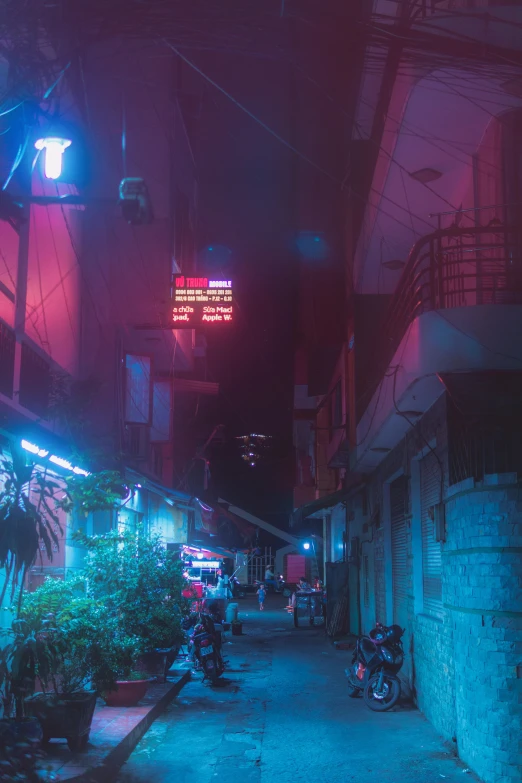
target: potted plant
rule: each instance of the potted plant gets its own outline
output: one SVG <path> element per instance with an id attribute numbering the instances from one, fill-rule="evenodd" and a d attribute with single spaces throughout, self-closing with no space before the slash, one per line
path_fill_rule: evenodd
<path id="1" fill-rule="evenodd" d="M 98 537 L 77 536 L 88 551 L 85 564 L 85 574 L 91 593 L 104 602 L 117 619 L 122 632 L 125 636 L 139 640 L 135 668 L 148 678 L 153 677 L 164 681 L 168 669 L 172 664 L 183 641 L 181 621 L 189 606 L 189 601 L 181 596 L 185 585 L 182 562 L 165 548 L 159 536 L 148 536 L 140 527 L 134 534 L 115 531 Z"/>
<path id="2" fill-rule="evenodd" d="M 243 625 L 242 621 L 236 619 L 232 621 L 231 625 L 232 635 L 242 635 L 242 631 Z"/>
<path id="3" fill-rule="evenodd" d="M 13 741 L 23 740 L 33 744 L 39 744 L 43 738 L 41 726 L 25 708 L 25 699 L 34 693 L 37 677 L 46 678 L 52 669 L 57 656 L 57 651 L 54 644 L 49 619 L 33 623 L 20 618 L 13 620 L 11 627 L 7 632 L 7 642 L 0 650 L 0 689 L 3 711 L 3 717 L 0 722 L 3 731 L 11 735 Z"/>
<path id="4" fill-rule="evenodd" d="M 98 692 L 104 692 L 115 688 L 128 643 L 120 638 L 117 621 L 103 604 L 87 595 L 83 579 L 79 576 L 65 581 L 49 578 L 33 593 L 27 596 L 22 612 L 29 622 L 36 623 L 45 618 L 52 624 L 49 633 L 55 653 L 51 668 L 38 676 L 42 691 L 25 698 L 25 712 L 38 718 L 42 726 L 44 742 L 55 737 L 66 738 L 71 751 L 82 751 L 87 745 Z"/>

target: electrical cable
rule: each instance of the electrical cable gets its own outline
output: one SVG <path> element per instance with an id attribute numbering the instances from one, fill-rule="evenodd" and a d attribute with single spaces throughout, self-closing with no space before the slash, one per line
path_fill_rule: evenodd
<path id="1" fill-rule="evenodd" d="M 59 274 L 61 279 L 65 306 L 67 313 L 73 341 L 74 343 L 76 340 L 76 331 L 74 327 L 70 305 L 68 298 L 61 267 L 55 234 L 48 207 L 45 207 L 49 227 L 52 239 L 54 251 L 54 256 L 55 256 Z M 56 186 L 57 193 L 60 190 L 56 184 Z"/>
<path id="2" fill-rule="evenodd" d="M 332 181 L 340 184 L 336 178 L 331 173 L 302 153 L 254 114 L 238 101 L 229 93 L 206 74 L 188 58 L 166 40 L 163 42 L 168 46 L 190 67 L 226 97 L 235 105 L 268 133 L 314 168 L 319 171 Z"/>
<path id="3" fill-rule="evenodd" d="M 522 364 L 522 358 L 493 349 L 488 346 L 475 336 L 467 332 L 458 326 L 445 316 L 444 316 L 440 310 L 434 310 L 433 312 L 440 318 L 448 323 L 453 328 L 467 338 L 479 345 L 490 353 Z"/>

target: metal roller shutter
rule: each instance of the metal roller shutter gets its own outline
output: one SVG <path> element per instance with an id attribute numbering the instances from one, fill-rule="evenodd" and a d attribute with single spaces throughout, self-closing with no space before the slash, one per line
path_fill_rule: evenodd
<path id="1" fill-rule="evenodd" d="M 390 488 L 391 533 L 392 543 L 392 586 L 393 608 L 393 622 L 405 628 L 407 624 L 407 616 L 408 586 L 409 582 L 406 516 L 407 506 L 407 478 L 403 476 L 391 483 Z"/>
<path id="2" fill-rule="evenodd" d="M 439 618 L 443 617 L 441 570 L 441 544 L 435 539 L 435 525 L 429 510 L 440 501 L 440 495 L 441 477 L 439 464 L 435 456 L 430 453 L 421 460 L 420 467 L 421 509 L 422 558 L 423 572 L 423 607 L 425 613 Z"/>

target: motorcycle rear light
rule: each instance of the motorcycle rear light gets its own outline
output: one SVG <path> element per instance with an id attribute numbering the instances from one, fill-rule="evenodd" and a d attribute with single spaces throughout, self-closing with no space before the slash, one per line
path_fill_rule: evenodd
<path id="1" fill-rule="evenodd" d="M 210 646 L 210 640 L 206 639 L 204 640 L 202 640 L 200 644 L 201 647 L 206 647 Z"/>

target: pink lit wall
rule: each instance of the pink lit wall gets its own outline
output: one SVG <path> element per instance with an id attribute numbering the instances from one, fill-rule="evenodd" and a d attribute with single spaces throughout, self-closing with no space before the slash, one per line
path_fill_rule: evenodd
<path id="1" fill-rule="evenodd" d="M 8 293 L 15 295 L 17 279 L 18 259 L 18 236 L 14 229 L 5 221 L 0 221 L 0 318 L 4 320 L 10 327 L 14 327 L 15 313 L 15 304 L 8 295 Z"/>
<path id="2" fill-rule="evenodd" d="M 26 334 L 60 367 L 72 376 L 77 375 L 80 343 L 80 269 L 75 249 L 78 245 L 78 209 L 56 206 L 47 207 L 33 206 L 31 210 L 26 317 Z M 37 170 L 33 177 L 33 195 L 53 195 L 70 191 L 65 188 L 45 180 Z"/>

